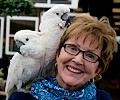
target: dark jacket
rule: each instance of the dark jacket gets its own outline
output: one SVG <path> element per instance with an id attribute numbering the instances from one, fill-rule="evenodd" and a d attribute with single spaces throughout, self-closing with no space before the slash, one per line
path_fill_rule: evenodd
<path id="1" fill-rule="evenodd" d="M 28 93 L 18 92 L 14 92 L 14 94 L 13 92 L 8 100 L 38 100 L 32 96 L 32 95 Z M 97 89 L 97 95 L 96 93 L 97 100 L 112 100 L 112 99 L 109 93 L 103 90 L 99 89 Z"/>

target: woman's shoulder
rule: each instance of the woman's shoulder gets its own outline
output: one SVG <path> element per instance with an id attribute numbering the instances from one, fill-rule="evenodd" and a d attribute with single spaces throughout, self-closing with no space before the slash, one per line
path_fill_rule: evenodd
<path id="1" fill-rule="evenodd" d="M 11 94 L 8 100 L 38 100 L 29 93 L 19 92 L 15 92 Z"/>
<path id="2" fill-rule="evenodd" d="M 96 94 L 97 100 L 113 100 L 110 94 L 110 93 L 107 92 L 107 91 L 99 89 L 96 90 L 97 93 Z"/>

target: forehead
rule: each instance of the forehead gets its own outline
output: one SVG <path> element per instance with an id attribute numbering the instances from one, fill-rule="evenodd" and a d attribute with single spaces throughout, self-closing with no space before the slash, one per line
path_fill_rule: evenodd
<path id="1" fill-rule="evenodd" d="M 95 36 L 92 34 L 87 34 L 87 32 L 82 32 L 81 34 L 72 36 L 70 39 L 70 40 L 74 41 L 79 45 L 83 44 L 86 48 L 87 47 L 95 49 L 101 49 L 102 47 L 102 45 L 99 45 L 102 43 L 99 43 Z"/>

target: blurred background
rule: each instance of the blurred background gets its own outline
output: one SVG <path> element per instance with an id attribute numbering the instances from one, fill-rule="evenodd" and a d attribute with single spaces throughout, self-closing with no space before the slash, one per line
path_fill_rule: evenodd
<path id="1" fill-rule="evenodd" d="M 82 13 L 90 13 L 90 15 L 98 17 L 98 19 L 102 17 L 102 16 L 106 16 L 109 18 L 111 26 L 116 30 L 117 36 L 120 36 L 120 0 L 0 0 L 0 100 L 5 100 L 5 92 L 4 94 L 5 83 L 7 76 L 9 64 L 12 57 L 15 53 L 16 51 L 15 44 L 13 39 L 15 32 L 16 32 L 22 29 L 28 29 L 32 30 L 39 31 L 39 27 L 41 15 L 51 7 L 54 5 L 59 4 L 65 4 L 69 6 L 71 10 L 71 11 L 70 15 L 72 19 L 74 16 L 78 16 Z M 96 82 L 97 87 L 105 90 L 109 92 L 113 98 L 113 100 L 120 100 L 120 43 L 116 43 L 118 44 L 117 50 L 114 54 L 114 57 L 110 64 L 110 66 L 108 70 L 102 75 L 103 77 L 100 81 Z"/>

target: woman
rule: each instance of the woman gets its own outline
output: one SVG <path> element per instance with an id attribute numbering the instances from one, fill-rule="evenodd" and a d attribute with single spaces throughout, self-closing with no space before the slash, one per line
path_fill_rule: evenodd
<path id="1" fill-rule="evenodd" d="M 113 28 L 110 26 L 109 21 L 106 17 L 102 17 L 99 21 L 96 17 L 93 17 L 87 14 L 81 14 L 81 16 L 74 18 L 72 23 L 71 24 L 65 32 L 61 39 L 61 41 L 58 49 L 56 55 L 56 62 L 55 66 L 57 70 L 57 72 L 56 77 L 44 77 L 34 82 L 31 88 L 30 92 L 32 96 L 29 94 L 32 98 L 33 100 L 33 97 L 39 100 L 112 100 L 110 94 L 102 90 L 97 89 L 94 83 L 94 81 L 95 81 L 101 78 L 100 74 L 106 71 L 108 67 L 109 63 L 112 59 L 114 50 L 115 50 L 116 44 L 116 34 Z M 24 97 L 25 93 L 16 93 L 17 95 L 22 95 Z M 12 94 L 10 98 L 15 97 L 15 95 L 16 94 Z"/>

